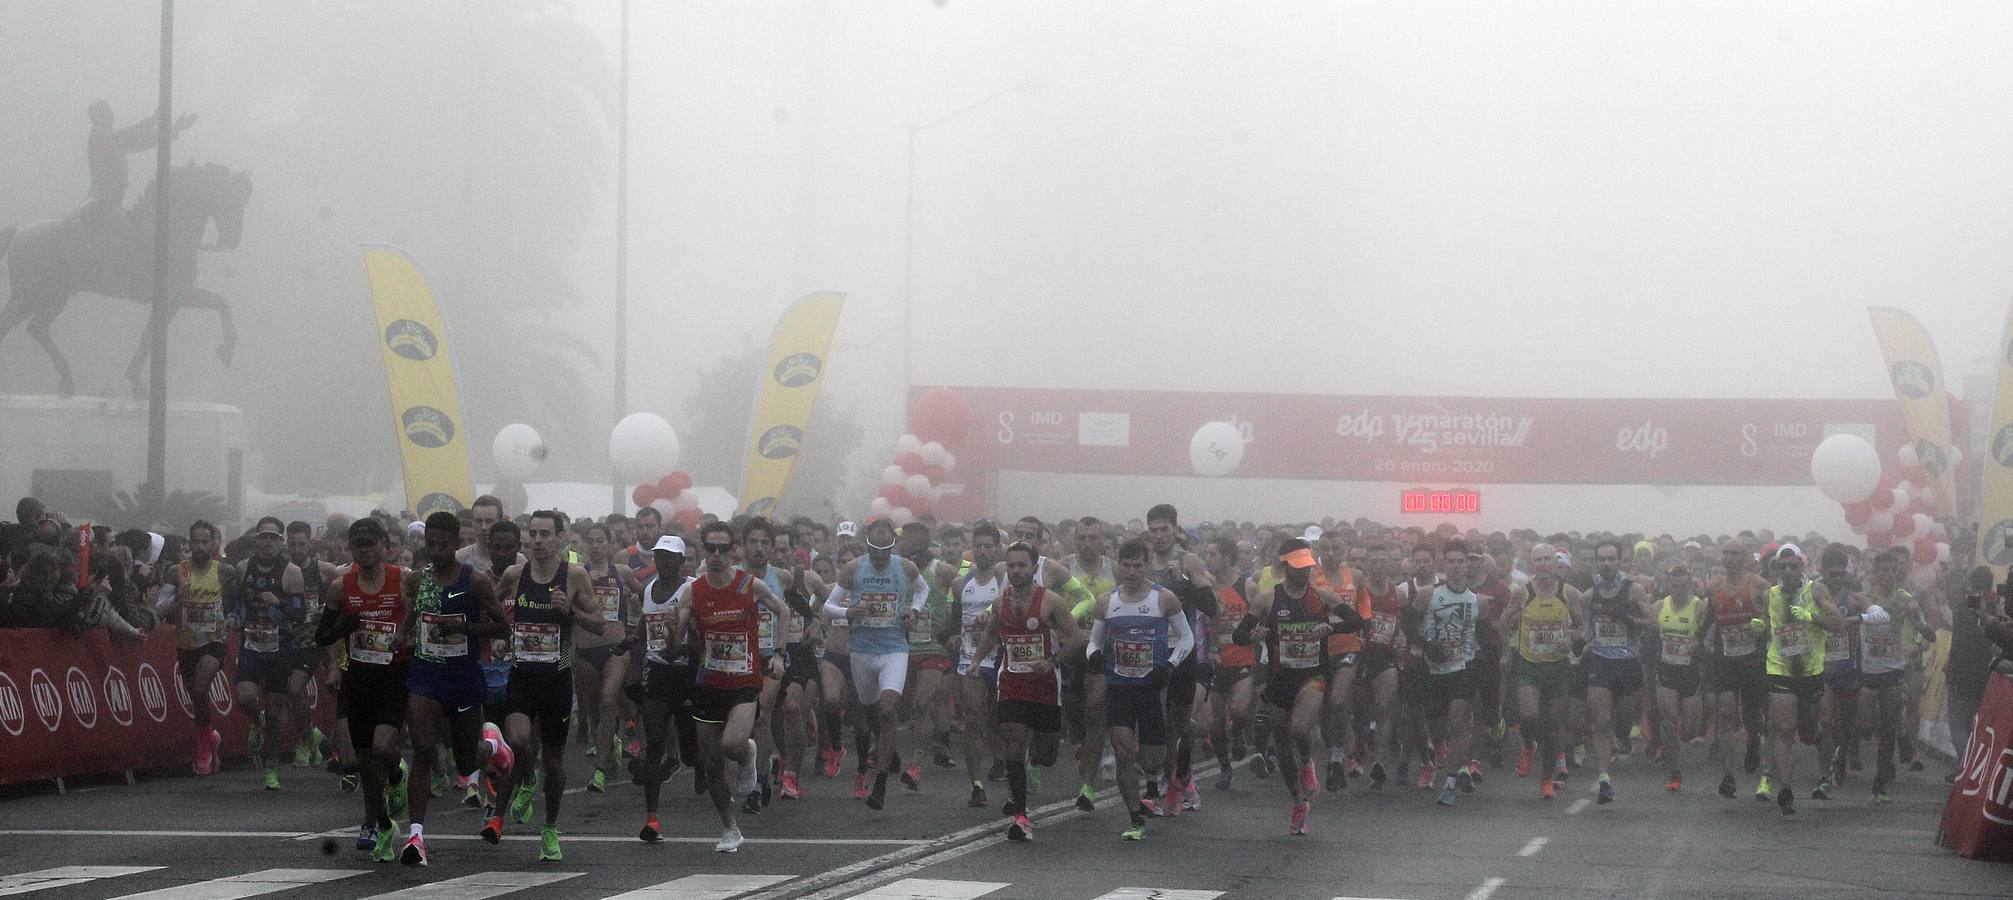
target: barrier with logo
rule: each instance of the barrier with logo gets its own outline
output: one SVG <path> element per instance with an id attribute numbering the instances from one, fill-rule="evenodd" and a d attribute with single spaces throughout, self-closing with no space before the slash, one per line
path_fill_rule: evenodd
<path id="1" fill-rule="evenodd" d="M 100 630 L 75 638 L 54 629 L 0 629 L 0 785 L 126 770 L 188 766 L 193 757 L 195 699 L 184 688 L 177 660 L 173 628 L 162 627 L 141 642 L 116 641 Z M 235 705 L 235 638 L 227 649 L 225 664 L 204 693 L 226 757 L 243 756 L 247 721 Z M 309 697 L 317 726 L 332 734 L 333 704 L 320 702 L 319 685 L 310 680 Z"/>
<path id="2" fill-rule="evenodd" d="M 1962 759 L 1962 768 L 1949 794 L 1939 827 L 1938 842 L 1955 850 L 1962 857 L 1992 861 L 2013 861 L 2013 678 L 1996 673 L 1991 679 Z"/>

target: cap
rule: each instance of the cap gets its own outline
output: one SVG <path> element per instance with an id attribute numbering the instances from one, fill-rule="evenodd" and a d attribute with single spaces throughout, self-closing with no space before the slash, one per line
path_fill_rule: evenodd
<path id="1" fill-rule="evenodd" d="M 1697 540 L 1689 540 L 1683 545 L 1683 549 L 1690 550 L 1697 550 L 1702 549 L 1702 545 Z"/>
<path id="2" fill-rule="evenodd" d="M 835 535 L 839 537 L 853 537 L 858 535 L 858 526 L 855 522 L 849 521 L 842 521 L 837 527 Z"/>
<path id="3" fill-rule="evenodd" d="M 1564 549 L 1559 549 L 1555 551 L 1555 559 L 1560 565 L 1571 566 L 1572 560 L 1570 553 Z"/>
<path id="4" fill-rule="evenodd" d="M 683 555 L 687 552 L 685 543 L 680 537 L 673 535 L 664 535 L 659 538 L 652 548 L 653 552 L 658 551 L 664 551 Z"/>
<path id="5" fill-rule="evenodd" d="M 419 521 L 414 521 L 405 528 L 406 537 L 413 538 L 423 537 L 425 530 L 425 526 L 423 522 Z"/>
<path id="6" fill-rule="evenodd" d="M 1321 538 L 1325 531 L 1317 525 L 1310 525 L 1302 532 L 1301 539 L 1311 544 Z"/>
<path id="7" fill-rule="evenodd" d="M 1296 569 L 1305 569 L 1314 567 L 1316 563 L 1315 556 L 1304 540 L 1290 539 L 1281 543 L 1280 550 L 1280 562 L 1287 566 Z"/>
<path id="8" fill-rule="evenodd" d="M 1799 561 L 1807 561 L 1805 553 L 1795 543 L 1783 543 L 1771 559 L 1778 560 L 1788 557 L 1792 557 Z"/>
<path id="9" fill-rule="evenodd" d="M 260 519 L 255 530 L 256 534 L 272 534 L 284 536 L 285 532 L 283 522 L 275 517 L 268 516 Z"/>
<path id="10" fill-rule="evenodd" d="M 159 560 L 165 545 L 165 539 L 160 533 L 148 532 L 149 548 L 146 562 L 151 564 Z"/>

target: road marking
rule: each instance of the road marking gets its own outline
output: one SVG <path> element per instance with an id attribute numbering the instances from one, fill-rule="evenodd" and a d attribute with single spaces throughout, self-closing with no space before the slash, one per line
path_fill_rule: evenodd
<path id="1" fill-rule="evenodd" d="M 1466 900 L 1487 900 L 1505 883 L 1506 879 L 1501 877 L 1489 877 L 1481 885 L 1467 896 Z"/>
<path id="2" fill-rule="evenodd" d="M 1222 895 L 1222 891 L 1145 888 L 1141 887 L 1121 887 L 1099 897 L 1094 900 L 1214 900 Z"/>
<path id="3" fill-rule="evenodd" d="M 750 838 L 745 838 L 745 844 L 848 846 L 891 846 L 910 847 L 931 843 L 925 839 L 839 838 Z M 563 842 L 630 843 L 639 844 L 644 843 L 633 835 L 582 835 L 566 834 Z M 664 836 L 659 839 L 662 843 L 716 844 L 719 839 L 718 835 L 706 837 L 680 837 Z M 429 831 L 425 836 L 428 841 L 470 841 L 481 840 L 480 835 L 462 834 L 437 834 Z M 504 835 L 502 841 L 533 842 L 540 840 L 539 836 L 530 834 Z M 338 834 L 354 834 L 353 829 L 346 829 Z"/>
<path id="4" fill-rule="evenodd" d="M 855 896 L 854 900 L 973 900 L 1007 887 L 1011 883 L 1005 883 L 911 878 L 898 881 Z"/>
<path id="5" fill-rule="evenodd" d="M 1566 813 L 1569 815 L 1578 814 L 1587 808 L 1592 801 L 1582 798 L 1574 801 L 1568 808 Z"/>
<path id="6" fill-rule="evenodd" d="M 221 838 L 235 837 L 248 838 L 299 838 L 305 836 L 300 831 L 173 831 L 53 829 L 9 829 L 0 831 L 0 835 L 15 836 L 74 836 L 97 837 L 188 837 Z M 355 833 L 353 828 L 347 833 Z"/>
<path id="7" fill-rule="evenodd" d="M 239 875 L 180 885 L 121 897 L 116 900 L 236 900 L 318 884 L 364 874 L 369 869 L 317 869 L 275 868 Z"/>
<path id="8" fill-rule="evenodd" d="M 606 900 L 726 900 L 737 895 L 772 885 L 796 877 L 791 875 L 734 875 L 700 874 L 688 876 L 606 898 Z"/>
<path id="9" fill-rule="evenodd" d="M 580 876 L 582 872 L 486 872 L 375 895 L 367 900 L 480 900 L 529 888 L 551 884 Z"/>
<path id="10" fill-rule="evenodd" d="M 1516 854 L 1520 857 L 1529 857 L 1534 855 L 1540 851 L 1548 842 L 1548 837 L 1539 836 L 1533 838 Z"/>
<path id="11" fill-rule="evenodd" d="M 158 870 L 165 867 L 155 866 L 65 866 L 0 877 L 0 896 L 7 896 L 86 883 L 97 880 Z"/>

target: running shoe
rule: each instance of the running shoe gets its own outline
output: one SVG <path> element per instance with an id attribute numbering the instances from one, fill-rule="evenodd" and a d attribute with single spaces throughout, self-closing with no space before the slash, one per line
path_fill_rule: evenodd
<path id="1" fill-rule="evenodd" d="M 911 791 L 919 791 L 922 774 L 922 770 L 919 764 L 911 764 L 902 771 L 901 778 L 902 784 Z"/>
<path id="2" fill-rule="evenodd" d="M 1516 776 L 1520 778 L 1528 777 L 1532 771 L 1534 754 L 1532 745 L 1526 744 L 1521 748 L 1516 769 Z"/>
<path id="3" fill-rule="evenodd" d="M 311 727 L 308 743 L 309 751 L 309 767 L 320 766 L 334 755 L 333 747 L 328 745 L 328 738 L 317 728 Z"/>
<path id="4" fill-rule="evenodd" d="M 880 810 L 884 808 L 888 774 L 884 770 L 875 775 L 872 789 L 867 796 L 865 802 L 868 807 L 875 810 Z"/>
<path id="5" fill-rule="evenodd" d="M 1454 806 L 1456 802 L 1457 792 L 1456 786 L 1450 781 L 1442 787 L 1437 800 L 1438 805 L 1450 807 Z"/>
<path id="6" fill-rule="evenodd" d="M 1003 783 L 1007 780 L 1008 764 L 1004 759 L 996 759 L 989 770 L 986 780 L 997 783 Z"/>
<path id="7" fill-rule="evenodd" d="M 1884 804 L 1891 803 L 1892 799 L 1888 792 L 1886 782 L 1877 782 L 1873 788 L 1873 801 L 1877 804 Z"/>
<path id="8" fill-rule="evenodd" d="M 1268 767 L 1271 760 L 1262 752 L 1256 752 L 1250 758 L 1249 767 L 1252 774 L 1259 779 L 1267 778 L 1270 773 Z"/>
<path id="9" fill-rule="evenodd" d="M 790 800 L 801 799 L 802 794 L 798 781 L 794 772 L 786 770 L 780 776 L 781 787 L 780 792 L 781 799 Z"/>
<path id="10" fill-rule="evenodd" d="M 649 814 L 639 833 L 639 840 L 648 843 L 655 843 L 659 841 L 661 836 L 661 827 L 658 817 L 654 814 Z"/>
<path id="11" fill-rule="evenodd" d="M 483 798 L 481 790 L 475 783 L 471 782 L 466 788 L 462 801 L 463 806 L 470 808 L 480 808 L 483 804 Z"/>
<path id="12" fill-rule="evenodd" d="M 1167 814 L 1154 799 L 1141 798 L 1136 814 L 1145 817 L 1163 817 Z"/>
<path id="13" fill-rule="evenodd" d="M 361 825 L 355 841 L 355 850 L 371 850 L 376 844 L 376 830 L 373 824 L 366 823 Z"/>
<path id="14" fill-rule="evenodd" d="M 1682 780 L 1681 773 L 1674 770 L 1665 785 L 1667 791 L 1674 792 L 1680 791 L 1682 787 Z"/>
<path id="15" fill-rule="evenodd" d="M 1200 811 L 1202 807 L 1201 795 L 1195 785 L 1194 781 L 1191 777 L 1184 782 L 1184 789 L 1181 807 L 1186 811 Z"/>
<path id="16" fill-rule="evenodd" d="M 1309 834 L 1306 821 L 1310 806 L 1309 802 L 1305 800 L 1295 801 L 1292 806 L 1289 821 L 1289 835 L 1302 836 Z"/>
<path id="17" fill-rule="evenodd" d="M 940 745 L 935 748 L 933 758 L 934 764 L 941 768 L 955 768 L 957 764 L 952 759 L 947 746 Z"/>
<path id="18" fill-rule="evenodd" d="M 1555 782 L 1549 778 L 1543 778 L 1540 783 L 1540 795 L 1542 799 L 1554 799 L 1556 795 L 1556 791 Z"/>
<path id="19" fill-rule="evenodd" d="M 512 821 L 518 824 L 527 823 L 531 814 L 535 793 L 534 786 L 530 784 L 524 784 L 519 787 L 514 794 L 509 806 L 509 811 Z"/>
<path id="20" fill-rule="evenodd" d="M 853 793 L 852 795 L 854 799 L 865 799 L 868 795 L 868 775 L 864 772 L 858 772 L 855 777 Z"/>
<path id="21" fill-rule="evenodd" d="M 263 786 L 265 790 L 272 791 L 276 791 L 281 790 L 281 785 L 275 768 L 271 766 L 267 766 L 264 770 L 263 779 Z"/>
<path id="22" fill-rule="evenodd" d="M 428 866 L 428 860 L 427 853 L 422 836 L 414 833 L 407 838 L 400 853 L 399 861 L 404 865 L 411 866 Z"/>
<path id="23" fill-rule="evenodd" d="M 821 752 L 820 772 L 822 776 L 829 779 L 837 777 L 840 769 L 842 751 L 826 750 Z"/>
<path id="24" fill-rule="evenodd" d="M 1718 792 L 1721 797 L 1731 799 L 1737 794 L 1737 785 L 1734 776 L 1729 772 L 1724 775 L 1718 787 Z"/>
<path id="25" fill-rule="evenodd" d="M 385 801 L 389 817 L 395 819 L 405 814 L 409 800 L 409 772 L 407 764 L 402 759 L 399 764 L 398 780 L 387 788 Z"/>
<path id="26" fill-rule="evenodd" d="M 556 826 L 548 825 L 541 829 L 538 861 L 545 862 L 557 862 L 563 860 L 563 854 L 560 847 L 559 838 L 560 833 Z"/>
<path id="27" fill-rule="evenodd" d="M 1464 765 L 1456 770 L 1454 781 L 1457 788 L 1461 793 L 1470 794 L 1474 793 L 1474 778 L 1469 766 Z"/>
<path id="28" fill-rule="evenodd" d="M 1086 812 L 1094 811 L 1094 792 L 1090 785 L 1083 785 L 1075 800 L 1076 809 Z"/>
<path id="29" fill-rule="evenodd" d="M 1369 771 L 1369 775 L 1372 788 L 1380 790 L 1385 786 L 1388 777 L 1384 765 L 1380 761 L 1372 764 Z"/>
<path id="30" fill-rule="evenodd" d="M 976 808 L 988 806 L 989 804 L 982 782 L 974 781 L 968 802 L 968 806 Z"/>
<path id="31" fill-rule="evenodd" d="M 1145 834 L 1145 821 L 1135 819 L 1127 829 L 1120 834 L 1121 841 L 1142 841 Z"/>
<path id="32" fill-rule="evenodd" d="M 592 777 L 587 786 L 587 790 L 599 794 L 606 794 L 606 780 L 604 772 L 598 766 L 594 771 Z"/>
<path id="33" fill-rule="evenodd" d="M 1365 769 L 1361 764 L 1359 756 L 1355 752 L 1348 755 L 1346 766 L 1346 777 L 1351 778 L 1361 778 L 1365 773 Z"/>
<path id="34" fill-rule="evenodd" d="M 1034 832 L 1031 820 L 1023 813 L 1017 813 L 1011 817 L 1006 836 L 1010 841 L 1021 842 L 1032 841 Z"/>
<path id="35" fill-rule="evenodd" d="M 358 773 L 354 772 L 344 772 L 339 779 L 339 786 L 342 791 L 346 793 L 353 793 L 360 787 L 360 777 Z"/>
<path id="36" fill-rule="evenodd" d="M 494 723 L 484 722 L 482 730 L 482 736 L 484 740 L 493 742 L 493 750 L 489 761 L 501 773 L 507 773 L 514 768 L 514 752 L 503 738 L 499 728 Z"/>
<path id="37" fill-rule="evenodd" d="M 1810 797 L 1814 800 L 1827 800 L 1831 799 L 1832 781 L 1829 777 L 1821 779 L 1811 793 Z"/>
<path id="38" fill-rule="evenodd" d="M 1434 784 L 1435 770 L 1434 764 L 1426 763 L 1421 765 L 1417 782 L 1417 790 L 1430 790 Z"/>
<path id="39" fill-rule="evenodd" d="M 1597 804 L 1607 804 L 1613 802 L 1614 798 L 1614 791 L 1611 783 L 1605 776 L 1599 782 L 1597 794 Z"/>
<path id="40" fill-rule="evenodd" d="M 503 832 L 503 820 L 492 807 L 487 812 L 484 823 L 479 832 L 481 839 L 493 845 L 499 843 Z"/>
<path id="41" fill-rule="evenodd" d="M 716 852 L 725 853 L 736 853 L 744 843 L 744 838 L 738 827 L 731 827 L 723 830 L 722 836 L 714 848 Z"/>
<path id="42" fill-rule="evenodd" d="M 1482 766 L 1479 760 L 1471 758 L 1466 765 L 1473 783 L 1479 784 L 1484 780 Z"/>
<path id="43" fill-rule="evenodd" d="M 760 796 L 758 792 L 750 792 L 740 807 L 742 813 L 752 815 L 761 813 L 762 809 L 760 802 Z"/>
<path id="44" fill-rule="evenodd" d="M 394 861 L 398 855 L 396 836 L 396 828 L 395 824 L 377 830 L 376 837 L 371 854 L 373 861 L 380 863 L 389 863 Z"/>
<path id="45" fill-rule="evenodd" d="M 1776 797 L 1776 802 L 1781 812 L 1785 816 L 1795 815 L 1793 789 L 1785 784 Z"/>
<path id="46" fill-rule="evenodd" d="M 1232 769 L 1229 767 L 1223 767 L 1215 784 L 1215 789 L 1219 791 L 1228 791 L 1232 785 Z"/>
<path id="47" fill-rule="evenodd" d="M 292 768 L 308 768 L 311 764 L 311 748 L 309 742 L 303 742 L 297 745 L 292 757 Z"/>
<path id="48" fill-rule="evenodd" d="M 444 794 L 448 786 L 447 778 L 443 772 L 435 771 L 430 780 L 430 790 L 428 796 L 436 799 Z"/>
<path id="49" fill-rule="evenodd" d="M 1312 797 L 1318 795 L 1320 791 L 1320 785 L 1315 767 L 1311 762 L 1300 768 L 1299 773 L 1300 786 L 1303 797 Z"/>

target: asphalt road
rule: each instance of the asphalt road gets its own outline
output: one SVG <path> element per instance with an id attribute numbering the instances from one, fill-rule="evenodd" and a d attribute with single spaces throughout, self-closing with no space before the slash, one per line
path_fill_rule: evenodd
<path id="1" fill-rule="evenodd" d="M 1006 843 L 995 814 L 1005 786 L 992 784 L 993 810 L 970 810 L 958 772 L 930 768 L 920 794 L 896 789 L 878 814 L 849 797 L 850 780 L 805 779 L 806 800 L 780 801 L 742 823 L 750 842 L 736 855 L 712 853 L 718 822 L 682 774 L 666 786 L 666 843 L 646 847 L 634 838 L 642 817 L 639 791 L 623 779 L 606 794 L 570 793 L 561 818 L 566 859 L 553 865 L 535 862 L 535 828 L 517 825 L 500 847 L 476 841 L 477 814 L 450 800 L 436 802 L 428 829 L 432 866 L 374 865 L 352 847 L 361 804 L 321 771 L 282 769 L 285 790 L 267 793 L 242 765 L 208 778 L 157 774 L 131 786 L 109 778 L 56 795 L 52 788 L 11 789 L 0 797 L 0 896 L 76 900 L 143 895 L 160 900 L 395 896 L 468 900 L 497 896 L 689 900 L 732 897 L 1125 898 L 1245 898 L 1796 897 L 2004 897 L 2013 892 L 2013 869 L 1956 858 L 1933 843 L 1945 789 L 1940 767 L 1904 776 L 1892 804 L 1875 806 L 1862 776 L 1829 802 L 1802 800 L 1795 818 L 1748 798 L 1720 799 L 1705 778 L 1672 795 L 1639 757 L 1619 764 L 1616 804 L 1594 805 L 1590 778 L 1577 778 L 1556 800 L 1539 800 L 1535 781 L 1493 769 L 1478 791 L 1449 810 L 1410 786 L 1371 792 L 1361 780 L 1317 800 L 1306 837 L 1288 837 L 1284 789 L 1240 770 L 1229 792 L 1202 778 L 1204 810 L 1150 823 L 1145 842 L 1120 843 L 1125 818 L 1110 799 L 1086 815 L 1068 806 L 1076 779 L 1054 771 L 1037 802 L 1049 805 L 1032 844 Z M 589 771 L 576 747 L 574 773 Z"/>

